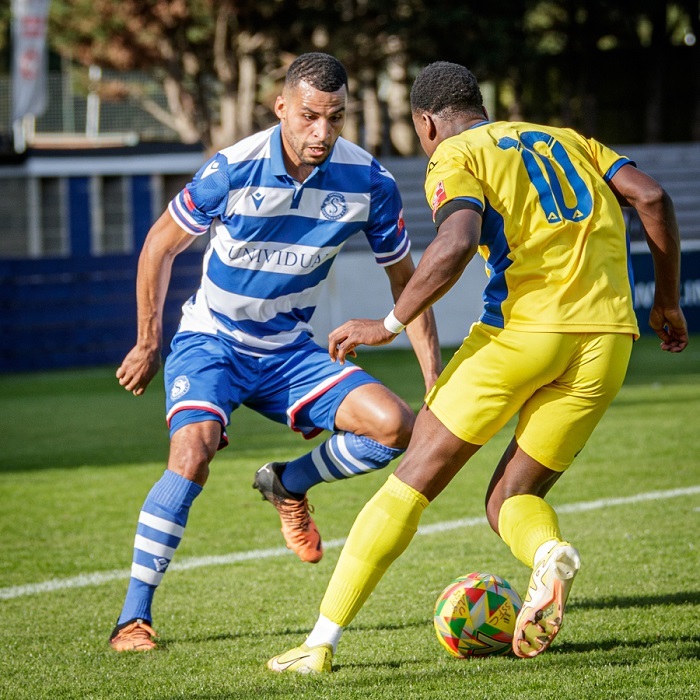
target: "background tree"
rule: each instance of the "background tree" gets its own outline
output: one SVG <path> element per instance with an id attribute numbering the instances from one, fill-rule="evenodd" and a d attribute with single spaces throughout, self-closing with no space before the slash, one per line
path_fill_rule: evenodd
<path id="1" fill-rule="evenodd" d="M 532 48 L 530 64 L 533 70 L 524 82 L 530 92 L 527 112 L 537 120 L 565 123 L 613 142 L 680 140 L 692 138 L 690 113 L 699 113 L 697 45 L 685 46 L 685 35 L 697 37 L 698 1 L 692 0 L 684 3 L 667 0 L 550 0 L 531 4 L 527 18 L 527 38 Z"/>
<path id="2" fill-rule="evenodd" d="M 320 50 L 334 54 L 346 65 L 351 81 L 351 98 L 346 135 L 376 154 L 417 152 L 407 100 L 411 82 L 418 69 L 433 60 L 452 60 L 468 65 L 483 83 L 494 118 L 523 119 L 570 125 L 610 142 L 700 139 L 699 0 L 490 0 L 489 4 L 449 0 L 221 0 L 52 0 L 50 36 L 54 49 L 78 64 L 148 73 L 161 83 L 168 102 L 165 108 L 135 84 L 117 80 L 102 86 L 103 93 L 132 100 L 175 131 L 184 142 L 200 141 L 208 148 L 219 148 L 273 122 L 272 103 L 289 62 L 303 51 Z"/>
<path id="3" fill-rule="evenodd" d="M 0 4 L 0 71 L 5 71 L 9 72 L 9 57 L 10 27 L 11 18 L 10 11 L 10 2 Z"/>
<path id="4" fill-rule="evenodd" d="M 52 0 L 50 28 L 54 48 L 62 54 L 86 66 L 95 65 L 120 71 L 140 70 L 151 74 L 162 83 L 167 100 L 167 111 L 137 86 L 125 82 L 108 84 L 105 88 L 112 97 L 119 95 L 136 101 L 142 108 L 173 129 L 185 143 L 200 141 L 208 148 L 234 141 L 254 130 L 256 91 L 258 83 L 257 56 L 270 48 L 270 38 L 264 27 L 277 4 L 272 0 L 142 0 Z"/>

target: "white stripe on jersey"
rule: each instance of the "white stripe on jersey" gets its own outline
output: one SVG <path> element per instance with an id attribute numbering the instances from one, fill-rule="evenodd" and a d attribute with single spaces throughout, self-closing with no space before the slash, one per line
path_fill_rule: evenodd
<path id="1" fill-rule="evenodd" d="M 260 337 L 251 335 L 240 330 L 232 330 L 226 327 L 215 318 L 206 307 L 206 303 L 199 300 L 205 296 L 200 291 L 197 296 L 195 305 L 190 300 L 183 305 L 183 315 L 178 331 L 187 332 L 201 332 L 215 335 L 222 334 L 239 344 L 238 351 L 248 355 L 259 357 L 276 350 L 283 346 L 290 345 L 304 332 L 313 332 L 310 324 L 300 322 L 290 331 L 272 334 Z M 245 346 L 248 350 L 243 348 L 239 346 Z"/>
<path id="2" fill-rule="evenodd" d="M 206 296 L 210 310 L 223 314 L 233 321 L 244 321 L 265 322 L 270 320 L 282 313 L 288 313 L 296 309 L 303 309 L 315 306 L 324 282 L 301 291 L 269 299 L 252 297 L 225 291 L 213 283 L 209 278 L 205 277 L 202 282 L 202 287 L 196 296 Z"/>
<path id="3" fill-rule="evenodd" d="M 306 275 L 316 270 L 318 266 L 336 256 L 344 244 L 331 247 L 319 247 L 296 244 L 281 243 L 270 241 L 238 241 L 230 237 L 225 225 L 218 224 L 215 229 L 218 235 L 211 243 L 220 261 L 229 267 L 297 275 Z"/>
<path id="4" fill-rule="evenodd" d="M 204 227 L 195 221 L 187 209 L 183 207 L 178 198 L 174 198 L 168 205 L 168 210 L 175 221 L 179 225 L 188 233 L 192 235 L 201 235 L 209 230 L 209 227 Z M 184 222 L 187 226 L 183 225 Z"/>
<path id="5" fill-rule="evenodd" d="M 385 261 L 389 259 L 394 258 L 395 259 L 391 260 L 392 264 L 398 262 L 404 258 L 409 253 L 411 246 L 410 239 L 405 241 L 405 250 L 397 257 L 393 257 L 397 255 L 398 249 L 393 251 L 389 253 L 375 253 L 375 259 L 379 265 L 384 265 L 387 263 Z"/>
<path id="6" fill-rule="evenodd" d="M 356 145 L 340 136 L 334 146 L 331 158 L 331 162 L 339 164 L 358 165 L 369 166 L 372 162 L 373 156 Z"/>
<path id="7" fill-rule="evenodd" d="M 391 175 L 378 165 L 370 153 L 339 137 L 328 160 L 303 183 L 294 183 L 285 169 L 279 124 L 220 151 L 201 168 L 187 188 L 176 196 L 169 208 L 179 226 L 195 236 L 211 228 L 213 236 L 203 261 L 204 272 L 200 288 L 184 306 L 180 330 L 209 333 L 229 337 L 243 353 L 262 355 L 294 342 L 304 333 L 313 331 L 305 319 L 310 317 L 322 291 L 323 280 L 342 245 L 350 236 L 364 232 L 380 266 L 392 265 L 408 253 L 408 240 L 401 222 L 400 197 Z M 277 298 L 264 299 L 269 293 Z"/>
<path id="8" fill-rule="evenodd" d="M 219 151 L 227 160 L 229 164 L 234 164 L 244 160 L 257 160 L 270 157 L 270 136 L 277 126 L 273 126 L 268 129 L 249 136 L 234 144 Z"/>
<path id="9" fill-rule="evenodd" d="M 308 188 L 303 191 L 298 207 L 290 208 L 295 192 L 290 188 L 285 189 L 265 187 L 247 187 L 230 192 L 226 210 L 227 216 L 240 215 L 259 218 L 265 218 L 277 216 L 303 217 L 315 220 L 325 218 L 321 215 L 323 204 L 330 195 L 340 194 L 345 204 L 345 211 L 335 221 L 342 223 L 367 221 L 369 217 L 370 197 L 369 193 L 355 193 Z"/>

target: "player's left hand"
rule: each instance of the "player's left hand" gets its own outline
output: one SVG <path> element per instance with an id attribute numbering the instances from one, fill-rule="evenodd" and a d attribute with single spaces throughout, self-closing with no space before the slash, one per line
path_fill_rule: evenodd
<path id="1" fill-rule="evenodd" d="M 686 320 L 680 306 L 666 307 L 659 304 L 655 303 L 651 310 L 650 315 L 649 324 L 662 341 L 660 346 L 663 351 L 674 353 L 682 352 L 688 344 L 688 329 Z"/>
<path id="2" fill-rule="evenodd" d="M 328 337 L 329 343 L 329 354 L 332 360 L 344 364 L 346 356 L 356 357 L 355 348 L 359 345 L 379 346 L 390 343 L 397 335 L 389 332 L 385 327 L 383 319 L 378 320 L 362 319 L 352 319 L 331 332 Z"/>

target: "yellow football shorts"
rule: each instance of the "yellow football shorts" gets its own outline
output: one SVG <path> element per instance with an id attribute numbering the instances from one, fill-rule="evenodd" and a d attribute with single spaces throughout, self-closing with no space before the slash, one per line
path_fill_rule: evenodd
<path id="1" fill-rule="evenodd" d="M 530 456 L 554 471 L 564 471 L 581 450 L 622 385 L 630 357 L 633 340 L 632 335 L 605 333 L 560 333 L 526 332 L 501 329 L 478 322 L 473 325 L 469 334 L 425 399 L 429 408 L 451 433 L 468 443 L 483 445 L 501 429 L 514 415 L 519 414 L 515 435 L 519 446 Z"/>

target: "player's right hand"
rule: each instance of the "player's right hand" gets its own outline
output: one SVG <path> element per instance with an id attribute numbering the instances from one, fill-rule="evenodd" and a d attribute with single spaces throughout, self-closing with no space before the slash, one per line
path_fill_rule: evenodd
<path id="1" fill-rule="evenodd" d="M 142 395 L 150 382 L 157 373 L 161 363 L 160 348 L 143 347 L 137 344 L 126 356 L 117 370 L 116 375 L 120 385 L 137 396 Z"/>
<path id="2" fill-rule="evenodd" d="M 332 360 L 344 364 L 347 356 L 356 357 L 355 348 L 361 344 L 375 346 L 388 344 L 398 335 L 391 333 L 384 327 L 384 320 L 354 319 L 347 322 L 330 333 L 328 338 L 329 344 L 329 354 Z"/>

